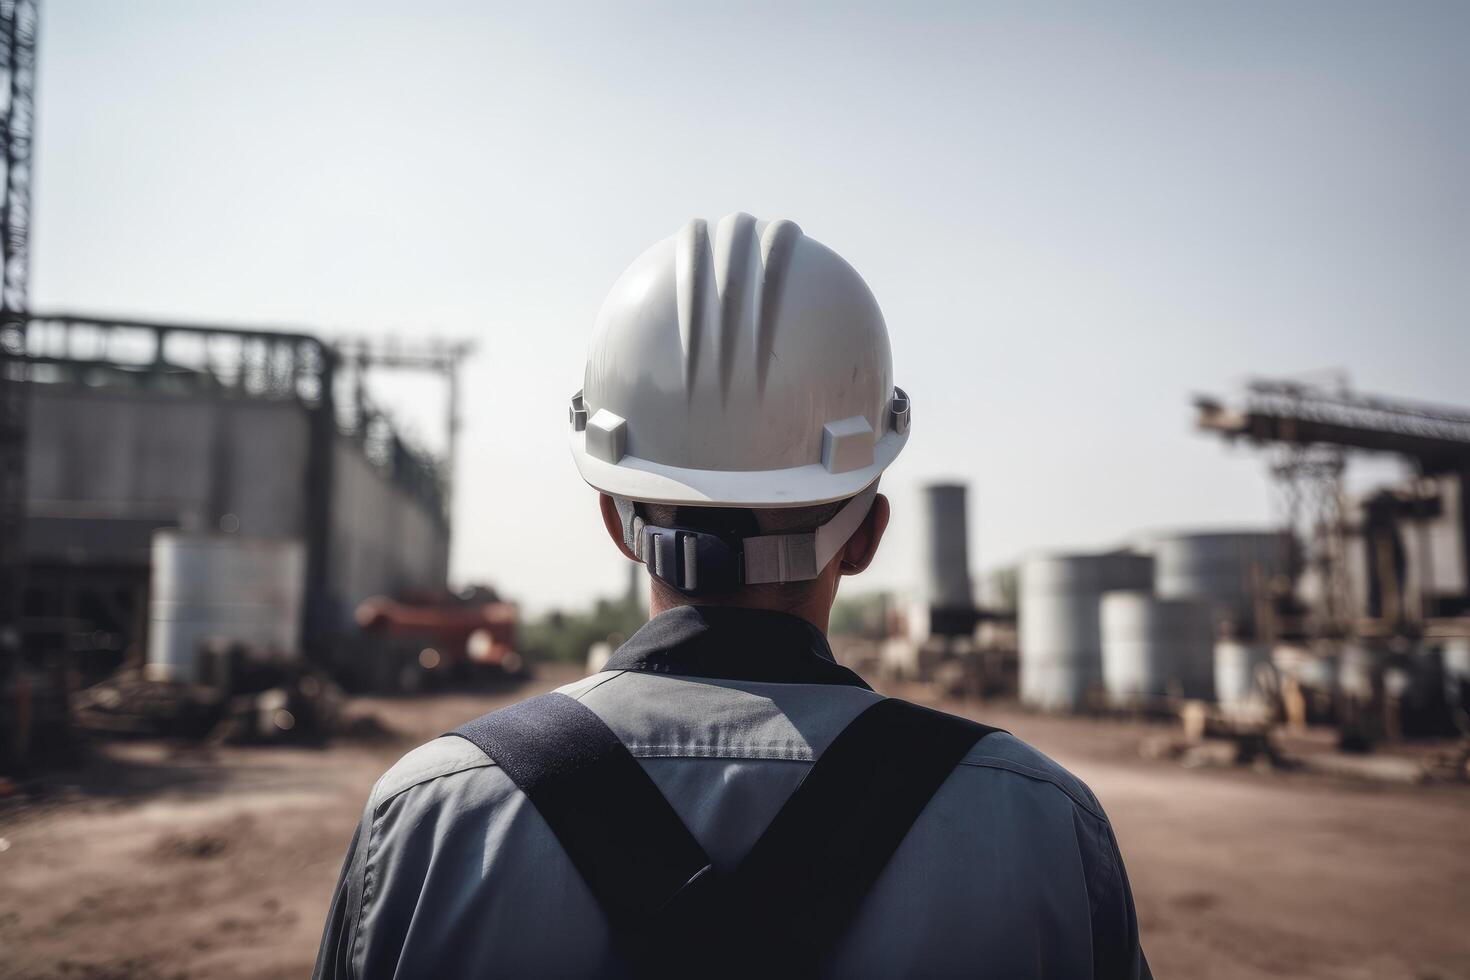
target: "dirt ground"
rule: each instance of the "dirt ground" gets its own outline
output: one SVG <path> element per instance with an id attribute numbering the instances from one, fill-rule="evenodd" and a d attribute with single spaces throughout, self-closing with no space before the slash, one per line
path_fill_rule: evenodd
<path id="1" fill-rule="evenodd" d="M 309 974 L 327 904 L 347 841 L 374 778 L 408 747 L 495 706 L 563 683 L 575 675 L 545 669 L 538 681 L 498 694 L 355 700 L 351 712 L 374 715 L 393 731 L 393 737 L 340 741 L 329 748 L 182 748 L 153 743 L 108 744 L 80 768 L 53 773 L 36 799 L 0 801 L 0 976 L 34 978 L 296 978 Z M 1138 742 L 1153 729 L 1134 724 L 1040 717 L 989 704 L 969 712 L 1028 740 L 1087 779 L 1111 814 L 1131 873 L 1146 950 L 1159 978 L 1470 978 L 1470 790 L 1452 786 L 1396 787 L 1311 776 L 1195 769 L 1139 758 Z"/>

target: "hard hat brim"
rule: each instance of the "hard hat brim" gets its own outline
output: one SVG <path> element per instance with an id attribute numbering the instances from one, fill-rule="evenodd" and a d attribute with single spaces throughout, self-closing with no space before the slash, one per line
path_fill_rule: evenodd
<path id="1" fill-rule="evenodd" d="M 585 431 L 571 432 L 571 452 L 582 478 L 595 489 L 612 495 L 648 503 L 755 508 L 779 508 L 809 506 L 850 498 L 866 488 L 892 463 L 905 445 L 910 432 L 887 431 L 874 446 L 874 459 L 869 466 L 834 474 L 820 463 L 768 471 L 734 471 L 695 469 L 669 466 L 626 454 L 615 464 L 587 452 Z"/>

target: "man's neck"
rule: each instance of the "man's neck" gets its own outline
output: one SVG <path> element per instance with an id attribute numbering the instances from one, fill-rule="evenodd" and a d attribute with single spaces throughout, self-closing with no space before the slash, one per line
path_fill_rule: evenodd
<path id="1" fill-rule="evenodd" d="M 806 597 L 796 600 L 782 601 L 775 596 L 764 592 L 739 594 L 719 599 L 694 600 L 651 579 L 649 597 L 649 614 L 651 618 L 671 609 L 681 606 L 701 605 L 758 609 L 785 613 L 804 619 L 826 635 L 828 628 L 832 603 L 835 598 L 835 588 L 822 587 L 825 583 L 817 582 Z"/>

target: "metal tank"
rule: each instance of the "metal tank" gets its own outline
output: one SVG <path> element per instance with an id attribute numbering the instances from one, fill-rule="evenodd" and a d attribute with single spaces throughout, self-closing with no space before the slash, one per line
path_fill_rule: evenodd
<path id="1" fill-rule="evenodd" d="M 1254 700 L 1259 692 L 1262 671 L 1271 671 L 1271 650 L 1268 644 L 1236 640 L 1219 640 L 1214 647 L 1214 679 L 1216 700 L 1223 705 L 1233 707 L 1242 705 Z"/>
<path id="2" fill-rule="evenodd" d="M 274 539 L 160 530 L 152 538 L 152 576 L 146 673 L 152 679 L 189 683 L 197 683 L 203 646 L 240 646 L 252 657 L 293 658 L 299 655 L 305 560 L 304 545 L 297 539 Z"/>
<path id="3" fill-rule="evenodd" d="M 1151 551 L 1155 558 L 1154 592 L 1161 598 L 1204 598 L 1214 603 L 1219 622 L 1228 623 L 1234 636 L 1248 638 L 1257 636 L 1256 600 L 1260 589 L 1271 579 L 1289 573 L 1290 537 L 1284 533 L 1267 531 L 1242 531 L 1164 535 L 1153 539 Z"/>
<path id="4" fill-rule="evenodd" d="M 1375 696 L 1376 679 L 1383 672 L 1383 657 L 1367 646 L 1345 641 L 1339 650 L 1335 666 L 1335 690 L 1340 698 L 1362 703 L 1371 702 Z"/>
<path id="5" fill-rule="evenodd" d="M 1453 637 L 1445 640 L 1442 649 L 1444 671 L 1447 679 L 1454 683 L 1470 684 L 1470 637 Z"/>
<path id="6" fill-rule="evenodd" d="M 1019 596 L 1020 696 L 1023 703 L 1049 710 L 1075 709 L 1084 705 L 1090 693 L 1101 689 L 1102 680 L 1099 605 L 1102 593 L 1121 590 L 1148 590 L 1153 577 L 1153 563 L 1150 557 L 1127 552 L 1099 554 L 1043 555 L 1030 557 L 1021 565 Z"/>
<path id="7" fill-rule="evenodd" d="M 1470 637 L 1455 637 L 1445 640 L 1442 651 L 1446 697 L 1462 729 L 1470 720 Z"/>
<path id="8" fill-rule="evenodd" d="M 974 605 L 969 570 L 967 510 L 967 488 L 964 484 L 943 483 L 924 486 L 925 543 L 925 599 L 933 609 L 969 610 Z"/>
<path id="9" fill-rule="evenodd" d="M 1103 679 L 1109 704 L 1118 707 L 1140 706 L 1168 697 L 1210 699 L 1214 697 L 1213 658 L 1214 625 L 1210 602 L 1196 599 L 1160 599 L 1146 592 L 1130 591 L 1103 594 L 1099 609 Z"/>
<path id="10" fill-rule="evenodd" d="M 1470 637 L 1453 637 L 1444 640 L 1442 648 L 1443 663 L 1446 676 L 1457 681 L 1470 682 Z"/>

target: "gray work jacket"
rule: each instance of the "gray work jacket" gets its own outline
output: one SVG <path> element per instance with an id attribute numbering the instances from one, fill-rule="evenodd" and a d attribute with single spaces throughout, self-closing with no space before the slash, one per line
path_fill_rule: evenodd
<path id="1" fill-rule="evenodd" d="M 1015 978 L 1148 977 L 1129 886 L 1111 827 L 1093 793 L 1067 771 L 1011 735 L 996 733 L 981 739 L 934 795 L 893 855 L 824 966 L 839 977 L 968 976 Z M 449 735 L 412 750 L 377 782 L 353 839 L 325 928 L 315 974 L 319 978 L 599 976 L 621 974 L 601 908 L 537 811 L 503 772 L 469 741 Z M 681 607 L 654 618 L 619 650 L 604 671 L 560 689 L 594 711 L 636 757 L 718 869 L 732 869 L 753 845 L 818 756 L 856 715 L 879 698 L 856 674 L 834 663 L 823 634 L 801 619 L 751 610 Z"/>

